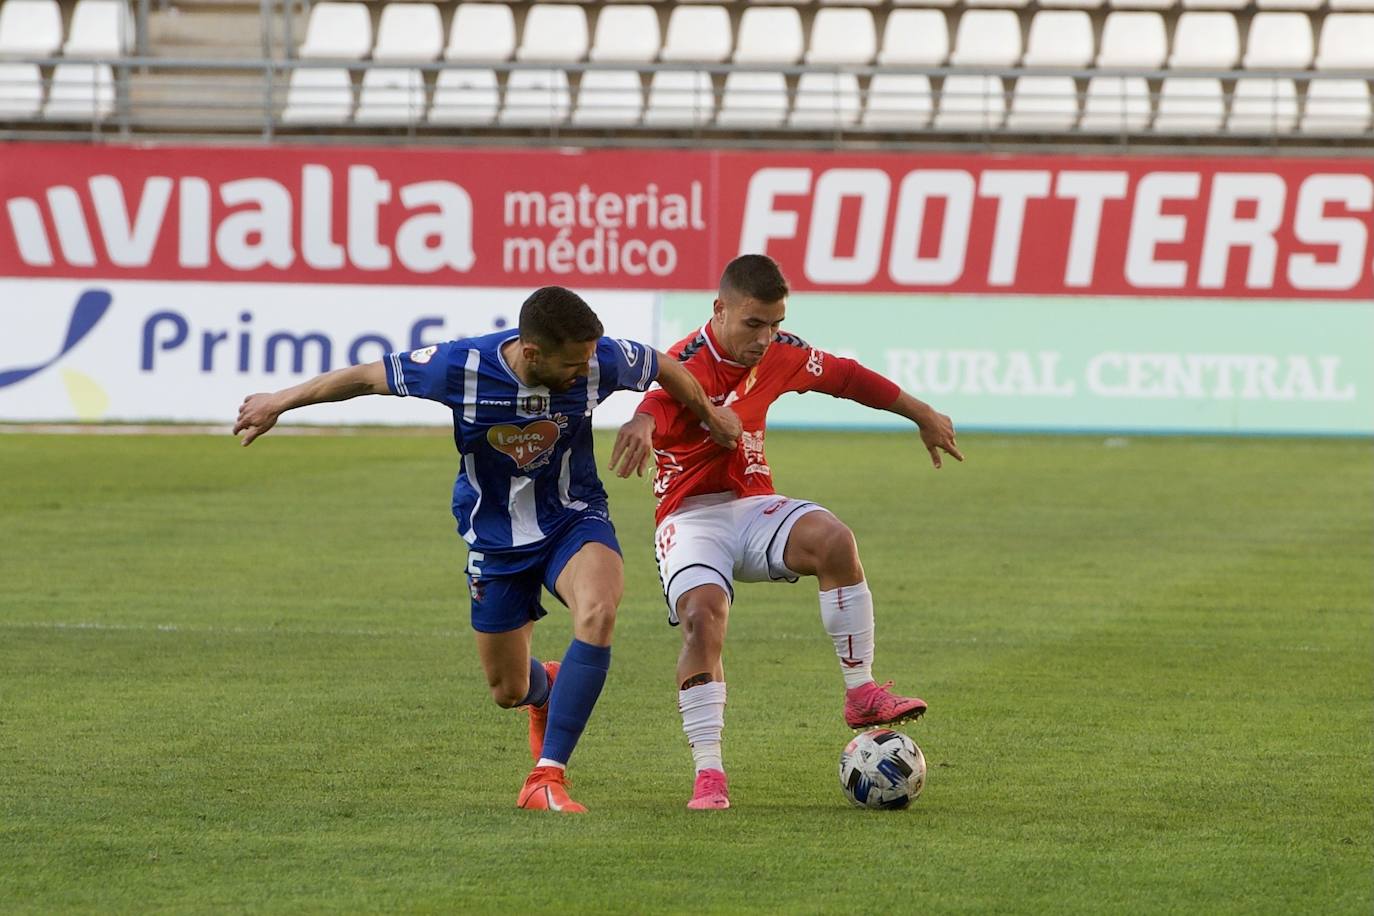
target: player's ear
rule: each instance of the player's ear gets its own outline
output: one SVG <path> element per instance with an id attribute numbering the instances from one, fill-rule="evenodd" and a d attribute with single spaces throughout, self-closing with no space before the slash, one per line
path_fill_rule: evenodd
<path id="1" fill-rule="evenodd" d="M 724 306 L 720 298 L 717 297 L 713 302 L 713 317 L 722 317 L 724 310 Z"/>

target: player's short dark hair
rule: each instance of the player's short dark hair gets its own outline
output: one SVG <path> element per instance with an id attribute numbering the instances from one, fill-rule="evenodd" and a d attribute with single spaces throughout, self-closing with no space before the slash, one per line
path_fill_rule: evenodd
<path id="1" fill-rule="evenodd" d="M 537 289 L 523 303 L 519 317 L 519 332 L 522 339 L 542 347 L 557 348 L 568 342 L 582 343 L 598 339 L 604 334 L 604 328 L 598 317 L 582 298 L 570 290 L 556 285 Z"/>
<path id="2" fill-rule="evenodd" d="M 771 257 L 758 254 L 746 254 L 736 258 L 727 265 L 720 280 L 720 292 L 733 291 L 763 303 L 774 303 L 786 298 L 789 293 L 789 286 L 778 265 Z"/>

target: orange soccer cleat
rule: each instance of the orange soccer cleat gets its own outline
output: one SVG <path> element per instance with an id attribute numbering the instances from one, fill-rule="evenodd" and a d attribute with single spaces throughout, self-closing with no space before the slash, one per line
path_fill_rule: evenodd
<path id="1" fill-rule="evenodd" d="M 543 663 L 549 682 L 549 694 L 542 707 L 526 706 L 529 716 L 529 744 L 532 760 L 536 762 L 540 759 L 547 725 L 549 708 L 553 684 L 560 667 L 560 661 L 549 661 Z"/>
<path id="2" fill-rule="evenodd" d="M 566 790 L 566 778 L 564 770 L 557 767 L 548 766 L 534 768 L 525 782 L 517 801 L 517 807 L 528 810 L 545 810 L 563 813 L 586 813 L 587 809 L 569 797 Z"/>

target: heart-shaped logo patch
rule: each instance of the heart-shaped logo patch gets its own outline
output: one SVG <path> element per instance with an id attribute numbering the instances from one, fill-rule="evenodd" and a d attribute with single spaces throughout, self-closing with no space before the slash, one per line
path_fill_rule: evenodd
<path id="1" fill-rule="evenodd" d="M 558 440 L 561 430 L 555 422 L 544 418 L 520 427 L 509 424 L 502 424 L 489 429 L 487 435 L 488 442 L 494 448 L 504 453 L 514 460 L 518 468 L 524 469 L 551 450 Z"/>

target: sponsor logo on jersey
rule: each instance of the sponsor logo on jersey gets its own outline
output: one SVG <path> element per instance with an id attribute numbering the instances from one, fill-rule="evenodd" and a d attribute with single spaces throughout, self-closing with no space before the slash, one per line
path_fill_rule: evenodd
<path id="1" fill-rule="evenodd" d="M 631 368 L 636 365 L 639 355 L 637 348 L 629 341 L 622 339 L 617 339 L 616 342 L 624 353 L 628 364 Z"/>
<path id="2" fill-rule="evenodd" d="M 412 362 L 423 365 L 429 363 L 437 351 L 437 346 L 430 346 L 423 348 L 414 350 L 410 352 L 409 357 Z"/>
<path id="3" fill-rule="evenodd" d="M 490 428 L 487 433 L 488 443 L 495 449 L 510 457 L 519 469 L 526 470 L 541 466 L 549 461 L 561 433 L 559 425 L 551 420 L 544 419 L 527 424 L 522 427 L 511 424 L 501 424 Z"/>
<path id="4" fill-rule="evenodd" d="M 541 416 L 547 413 L 550 401 L 548 395 L 538 394 L 520 396 L 517 406 L 517 412 L 524 416 Z"/>

